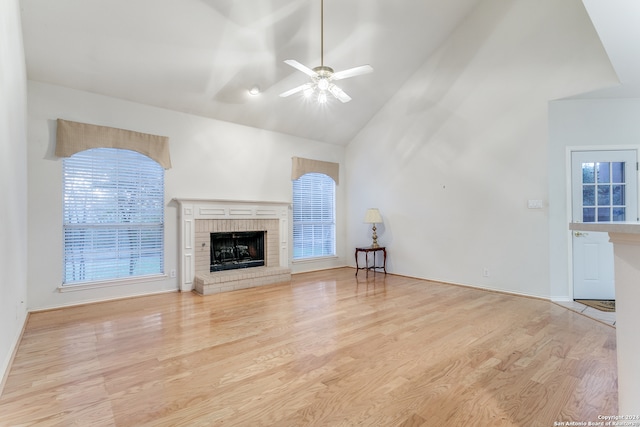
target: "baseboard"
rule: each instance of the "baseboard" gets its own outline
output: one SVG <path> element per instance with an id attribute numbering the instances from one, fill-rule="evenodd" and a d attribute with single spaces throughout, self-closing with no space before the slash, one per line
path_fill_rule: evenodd
<path id="1" fill-rule="evenodd" d="M 452 282 L 443 280 L 426 278 L 393 273 L 387 273 L 389 274 L 418 280 L 422 280 L 435 283 L 466 288 L 500 294 L 520 297 L 546 301 L 551 301 L 550 297 L 508 290 L 497 288 L 493 288 L 480 285 Z"/>
<path id="2" fill-rule="evenodd" d="M 4 370 L 0 374 L 0 396 L 4 395 L 3 394 L 5 385 L 12 367 L 13 362 L 15 359 L 18 349 L 23 337 L 29 317 L 30 313 L 27 312 L 22 325 L 21 330 L 13 344 L 10 355 L 6 363 L 2 368 Z"/>
<path id="3" fill-rule="evenodd" d="M 161 290 L 147 293 L 139 293 L 123 296 L 117 296 L 92 300 L 87 300 L 68 303 L 45 307 L 31 308 L 28 312 L 35 313 L 46 312 L 66 308 L 85 306 L 89 305 L 128 299 L 156 295 L 160 294 L 180 292 L 180 289 L 169 289 L 165 290 Z"/>

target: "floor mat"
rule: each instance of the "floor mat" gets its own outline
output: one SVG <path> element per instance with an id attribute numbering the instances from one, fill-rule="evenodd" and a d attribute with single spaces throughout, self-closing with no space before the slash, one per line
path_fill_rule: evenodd
<path id="1" fill-rule="evenodd" d="M 606 312 L 615 312 L 615 300 L 575 300 L 575 301 L 593 308 Z"/>

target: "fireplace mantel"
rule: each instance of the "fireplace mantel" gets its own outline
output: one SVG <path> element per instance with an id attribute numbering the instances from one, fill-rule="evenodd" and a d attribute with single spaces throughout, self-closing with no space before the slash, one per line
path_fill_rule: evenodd
<path id="1" fill-rule="evenodd" d="M 246 220 L 277 220 L 278 225 L 277 240 L 277 250 L 271 260 L 270 265 L 274 267 L 289 268 L 289 219 L 291 203 L 285 202 L 217 200 L 176 198 L 175 201 L 179 204 L 180 240 L 179 244 L 180 272 L 179 279 L 181 291 L 190 291 L 194 289 L 194 282 L 195 276 L 206 272 L 198 270 L 196 260 L 197 252 L 203 249 L 198 247 L 196 236 L 198 229 L 198 224 L 205 224 L 212 220 L 233 221 L 225 223 L 225 227 L 235 227 L 235 220 L 239 225 L 246 224 Z"/>

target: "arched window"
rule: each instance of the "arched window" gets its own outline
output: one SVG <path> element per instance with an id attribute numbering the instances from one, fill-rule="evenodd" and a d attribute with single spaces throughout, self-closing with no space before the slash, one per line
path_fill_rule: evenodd
<path id="1" fill-rule="evenodd" d="M 293 181 L 293 260 L 335 255 L 335 181 L 330 177 L 322 173 L 307 173 Z"/>
<path id="2" fill-rule="evenodd" d="M 131 150 L 115 148 L 92 148 L 74 154 L 63 159 L 63 198 L 64 260 L 63 285 L 137 277 L 164 273 L 164 170 L 162 166 L 147 156 Z"/>

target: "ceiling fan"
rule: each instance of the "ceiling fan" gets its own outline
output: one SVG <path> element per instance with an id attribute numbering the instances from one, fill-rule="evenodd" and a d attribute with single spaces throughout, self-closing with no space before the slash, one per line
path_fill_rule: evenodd
<path id="1" fill-rule="evenodd" d="M 336 72 L 330 67 L 324 65 L 324 0 L 321 0 L 321 65 L 312 69 L 292 59 L 286 60 L 283 62 L 311 77 L 311 81 L 282 93 L 281 92 L 280 97 L 286 97 L 302 91 L 306 97 L 316 96 L 319 103 L 327 103 L 327 92 L 343 103 L 349 102 L 352 98 L 347 94 L 333 82 L 339 80 L 373 72 L 373 68 L 369 65 L 364 65 Z"/>

